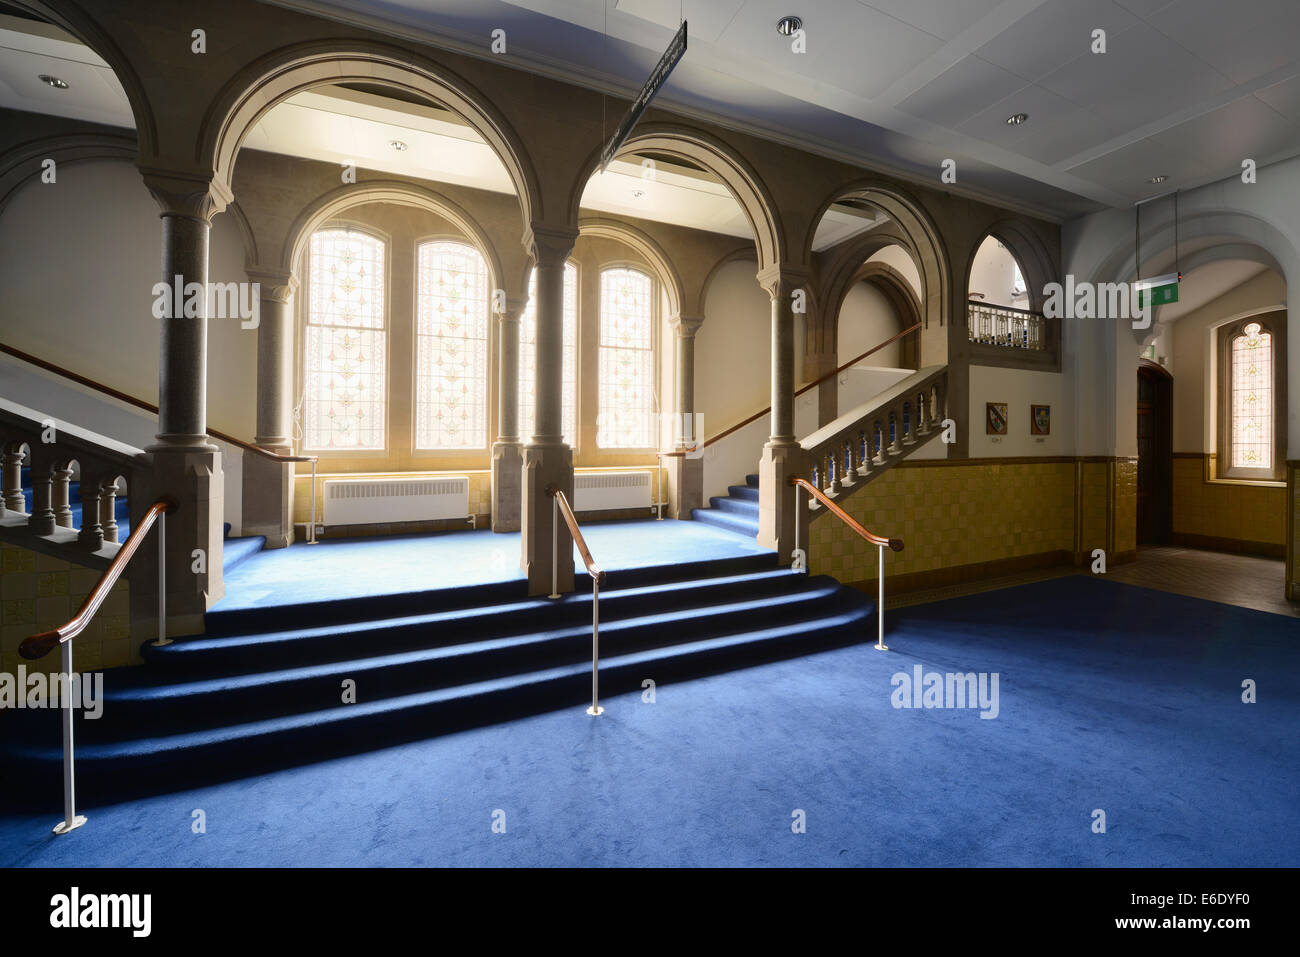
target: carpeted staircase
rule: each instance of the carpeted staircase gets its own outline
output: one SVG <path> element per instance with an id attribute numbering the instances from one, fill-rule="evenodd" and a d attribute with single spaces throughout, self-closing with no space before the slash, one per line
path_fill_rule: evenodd
<path id="1" fill-rule="evenodd" d="M 107 671 L 102 719 L 77 719 L 78 790 L 92 800 L 187 787 L 381 747 L 558 708 L 573 708 L 575 721 L 594 720 L 580 713 L 591 694 L 591 596 L 585 591 L 555 601 L 526 597 L 517 581 L 465 588 L 208 613 L 208 634 L 144 649 L 145 666 Z M 868 597 L 825 577 L 807 576 L 777 567 L 774 555 L 761 554 L 707 562 L 633 569 L 612 576 L 600 595 L 601 699 L 640 690 L 647 678 L 660 685 L 866 640 L 873 606 Z M 60 783 L 60 723 L 51 711 L 15 711 L 0 739 L 2 786 L 50 795 Z M 607 702 L 613 709 L 638 706 L 639 698 Z M 355 703 L 344 703 L 347 689 L 355 690 Z"/>
<path id="2" fill-rule="evenodd" d="M 715 496 L 710 498 L 710 508 L 692 509 L 692 519 L 753 538 L 757 538 L 759 522 L 759 475 L 746 475 L 746 484 L 741 486 L 729 486 L 727 496 Z"/>

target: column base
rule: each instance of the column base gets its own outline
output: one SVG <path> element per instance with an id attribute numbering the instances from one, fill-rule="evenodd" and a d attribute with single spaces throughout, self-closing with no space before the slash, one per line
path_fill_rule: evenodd
<path id="1" fill-rule="evenodd" d="M 563 491 L 572 504 L 573 488 L 572 450 L 564 443 L 553 445 L 528 445 L 523 448 L 521 511 L 521 567 L 527 575 L 529 596 L 548 595 L 553 591 L 553 568 L 557 569 L 554 591 L 563 594 L 574 591 L 573 540 L 562 517 L 558 520 L 558 566 L 554 566 L 552 559 L 554 509 L 551 496 L 546 493 L 547 488 L 552 486 Z"/>
<path id="2" fill-rule="evenodd" d="M 689 455 L 683 456 L 666 457 L 664 461 L 668 484 L 669 500 L 668 514 L 673 518 L 681 520 L 690 520 L 693 509 L 704 507 L 704 478 L 702 457 Z"/>
<path id="3" fill-rule="evenodd" d="M 792 560 L 796 537 L 796 522 L 803 522 L 803 527 L 799 529 L 801 545 L 806 549 L 808 541 L 806 512 L 802 515 L 796 514 L 795 489 L 788 483 L 792 476 L 804 477 L 806 473 L 806 455 L 798 442 L 774 443 L 769 441 L 764 447 L 759 465 L 760 509 L 758 541 L 760 545 L 773 549 L 778 553 L 780 564 L 787 564 Z"/>
<path id="4" fill-rule="evenodd" d="M 167 632 L 170 637 L 203 632 L 205 612 L 225 594 L 222 574 L 224 499 L 220 450 L 210 446 L 209 450 L 153 451 L 151 471 L 140 473 L 129 490 L 132 527 L 136 527 L 149 507 L 164 496 L 176 501 L 176 508 L 166 516 L 166 600 Z M 142 640 L 158 636 L 158 550 L 156 526 L 131 562 L 131 634 L 137 649 Z"/>
<path id="5" fill-rule="evenodd" d="M 249 451 L 245 452 L 242 461 L 242 514 L 241 531 L 244 536 L 264 536 L 267 549 L 283 548 L 293 543 L 295 536 L 293 521 L 295 464 L 272 461 Z"/>
<path id="6" fill-rule="evenodd" d="M 497 441 L 492 448 L 492 473 L 491 528 L 494 533 L 518 532 L 521 528 L 522 502 L 522 470 L 523 462 L 522 447 L 519 442 Z"/>

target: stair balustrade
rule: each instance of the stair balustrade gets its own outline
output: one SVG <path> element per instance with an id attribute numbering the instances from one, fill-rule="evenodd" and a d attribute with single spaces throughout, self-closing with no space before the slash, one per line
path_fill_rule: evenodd
<path id="1" fill-rule="evenodd" d="M 917 372 L 800 441 L 808 464 L 808 484 L 820 494 L 810 497 L 807 507 L 814 514 L 820 514 L 825 501 L 835 501 L 856 492 L 900 460 L 941 434 L 940 424 L 946 416 L 947 366 L 931 366 Z"/>

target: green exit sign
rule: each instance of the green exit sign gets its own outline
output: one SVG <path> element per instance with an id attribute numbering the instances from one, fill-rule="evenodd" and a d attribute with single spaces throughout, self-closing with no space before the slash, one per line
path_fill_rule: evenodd
<path id="1" fill-rule="evenodd" d="M 1177 274 L 1159 277 L 1144 284 L 1138 290 L 1138 308 L 1145 308 L 1149 302 L 1151 306 L 1161 306 L 1179 302 L 1179 282 L 1181 277 Z"/>

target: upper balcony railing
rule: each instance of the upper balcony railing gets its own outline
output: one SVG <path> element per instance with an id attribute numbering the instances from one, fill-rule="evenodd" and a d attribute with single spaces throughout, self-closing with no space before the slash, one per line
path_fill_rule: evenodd
<path id="1" fill-rule="evenodd" d="M 1050 350 L 1051 344 L 1047 320 L 1039 313 L 1004 306 L 989 304 L 971 299 L 968 303 L 967 327 L 969 342 L 1003 348 L 1042 352 Z"/>

